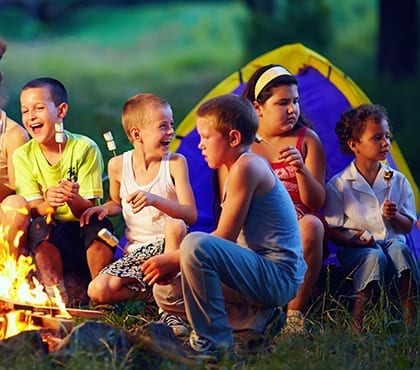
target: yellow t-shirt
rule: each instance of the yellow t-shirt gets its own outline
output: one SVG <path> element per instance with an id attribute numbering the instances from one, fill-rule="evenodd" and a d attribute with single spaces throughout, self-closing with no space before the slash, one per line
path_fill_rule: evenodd
<path id="1" fill-rule="evenodd" d="M 44 194 L 48 187 L 58 184 L 60 179 L 66 179 L 74 181 L 80 185 L 79 194 L 86 199 L 100 199 L 103 195 L 102 176 L 104 165 L 101 153 L 96 143 L 91 139 L 85 136 L 64 131 L 67 137 L 66 144 L 60 160 L 56 165 L 52 166 L 48 163 L 38 143 L 33 139 L 16 149 L 13 156 L 13 160 L 16 176 L 16 193 L 22 196 L 28 201 L 39 199 L 44 199 Z M 63 206 L 58 207 L 54 214 L 54 218 L 59 221 L 78 221 L 67 204 Z"/>

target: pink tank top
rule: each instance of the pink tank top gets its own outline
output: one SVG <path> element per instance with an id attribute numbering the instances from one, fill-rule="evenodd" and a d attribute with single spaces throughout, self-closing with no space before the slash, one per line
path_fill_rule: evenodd
<path id="1" fill-rule="evenodd" d="M 298 203 L 301 204 L 301 200 L 298 188 L 297 180 L 295 172 L 292 166 L 289 165 L 284 162 L 271 162 L 270 164 L 274 171 L 285 186 L 294 203 Z M 298 136 L 296 144 L 296 148 L 302 155 L 302 145 L 307 126 L 304 126 L 299 129 Z"/>
<path id="2" fill-rule="evenodd" d="M 306 214 L 312 214 L 319 218 L 322 222 L 325 230 L 323 244 L 323 258 L 327 258 L 329 254 L 328 241 L 330 236 L 328 226 L 324 218 L 314 210 L 302 203 L 298 187 L 296 175 L 293 167 L 288 165 L 283 162 L 271 162 L 270 164 L 274 171 L 285 186 L 293 201 L 298 220 Z M 297 150 L 302 154 L 302 145 L 305 133 L 308 127 L 304 126 L 299 129 L 296 145 Z"/>

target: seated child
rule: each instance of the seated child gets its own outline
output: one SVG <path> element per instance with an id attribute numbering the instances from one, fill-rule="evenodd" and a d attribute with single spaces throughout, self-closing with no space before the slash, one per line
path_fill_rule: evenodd
<path id="1" fill-rule="evenodd" d="M 193 329 L 189 337 L 190 350 L 196 355 L 209 354 L 218 357 L 233 347 L 233 330 L 251 330 L 264 335 L 279 311 L 277 307 L 285 305 L 295 296 L 303 280 L 306 265 L 303 259 L 301 239 L 297 220 L 292 201 L 285 188 L 265 159 L 251 152 L 250 147 L 254 141 L 258 125 L 258 118 L 251 102 L 245 98 L 233 95 L 222 95 L 204 102 L 197 110 L 197 129 L 200 136 L 199 148 L 210 168 L 215 169 L 225 165 L 228 171 L 218 224 L 213 233 L 193 232 L 185 236 L 177 254 L 173 255 L 172 261 L 164 261 L 173 266 L 173 272 L 181 271 L 180 275 L 165 286 L 164 281 L 154 285 L 154 295 L 159 306 L 169 312 L 188 318 Z M 146 275 L 144 280 L 149 281 L 149 274 L 159 263 L 153 257 L 141 266 Z M 274 324 L 273 328 L 276 333 L 281 329 Z"/>
<path id="2" fill-rule="evenodd" d="M 109 219 L 93 220 L 88 226 L 80 228 L 79 217 L 88 208 L 93 206 L 103 195 L 102 183 L 103 161 L 99 148 L 90 138 L 64 130 L 63 121 L 67 114 L 68 108 L 67 92 L 61 81 L 48 77 L 33 79 L 23 86 L 20 96 L 22 122 L 32 139 L 15 150 L 13 161 L 16 174 L 16 193 L 25 198 L 29 205 L 32 219 L 28 232 L 28 249 L 34 256 L 35 262 L 48 295 L 54 298 L 58 291 L 65 302 L 67 294 L 63 273 L 76 270 L 88 274 L 87 280 L 96 276 L 101 269 L 113 260 L 113 250 L 97 237 L 97 231 L 104 227 L 113 229 Z"/>
<path id="3" fill-rule="evenodd" d="M 122 124 L 133 149 L 110 159 L 108 165 L 109 187 L 109 199 L 105 204 L 86 210 L 81 219 L 81 225 L 88 223 L 92 215 L 97 215 L 99 220 L 122 212 L 126 227 L 125 235 L 127 242 L 124 247 L 125 255 L 103 269 L 88 287 L 88 295 L 94 302 L 111 304 L 134 299 L 144 300 L 149 303 L 153 301 L 152 287 L 143 281 L 143 273 L 140 268 L 145 261 L 154 255 L 174 253 L 179 247 L 180 242 L 187 232 L 187 225 L 192 225 L 197 220 L 197 211 L 193 194 L 189 179 L 188 166 L 186 160 L 181 154 L 169 152 L 169 145 L 174 136 L 172 109 L 168 102 L 153 94 L 139 94 L 128 99 L 124 106 L 122 116 Z M 160 280 L 166 281 L 172 279 L 176 274 L 167 274 L 162 270 L 155 274 L 150 283 Z"/>
<path id="4" fill-rule="evenodd" d="M 343 113 L 335 129 L 341 149 L 345 153 L 353 155 L 355 159 L 341 172 L 335 175 L 327 184 L 327 197 L 325 207 L 325 216 L 331 228 L 332 241 L 338 246 L 337 256 L 346 273 L 351 275 L 356 298 L 353 310 L 353 325 L 355 329 L 361 329 L 363 324 L 363 308 L 378 292 L 382 287 L 384 278 L 395 277 L 398 284 L 406 325 L 415 326 L 416 318 L 416 304 L 415 299 L 419 278 L 415 262 L 406 243 L 405 234 L 410 232 L 416 219 L 416 212 L 413 193 L 408 181 L 403 174 L 382 163 L 389 153 L 391 136 L 390 123 L 385 110 L 381 105 L 364 104 L 356 108 L 353 108 Z"/>

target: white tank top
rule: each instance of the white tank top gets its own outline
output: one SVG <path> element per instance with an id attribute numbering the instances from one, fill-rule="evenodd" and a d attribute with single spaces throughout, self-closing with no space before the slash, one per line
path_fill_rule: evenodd
<path id="1" fill-rule="evenodd" d="M 126 196 L 137 190 L 153 193 L 170 200 L 177 200 L 175 188 L 170 172 L 169 160 L 170 158 L 170 153 L 162 158 L 158 174 L 149 184 L 139 186 L 135 179 L 132 163 L 132 158 L 133 150 L 123 153 L 123 163 L 120 195 L 122 202 L 122 210 L 126 228 L 125 234 L 127 241 L 126 247 L 127 252 L 131 252 L 142 244 L 164 238 L 164 225 L 169 216 L 152 206 L 146 207 L 139 212 L 134 214 L 131 209 L 131 205 L 126 202 Z"/>

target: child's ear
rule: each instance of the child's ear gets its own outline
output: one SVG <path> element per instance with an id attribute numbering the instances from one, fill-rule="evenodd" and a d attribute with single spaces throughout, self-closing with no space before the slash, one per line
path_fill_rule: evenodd
<path id="1" fill-rule="evenodd" d="M 57 107 L 57 112 L 58 118 L 64 119 L 66 117 L 68 110 L 68 104 L 64 102 Z"/>
<path id="2" fill-rule="evenodd" d="M 231 147 L 234 147 L 241 144 L 242 138 L 241 133 L 237 130 L 231 130 L 229 133 L 229 142 Z"/>
<path id="3" fill-rule="evenodd" d="M 354 153 L 359 152 L 357 148 L 357 145 L 358 141 L 352 138 L 347 141 L 348 148 L 349 147 L 353 152 Z"/>
<path id="4" fill-rule="evenodd" d="M 256 101 L 255 102 L 254 100 L 253 105 L 256 111 L 258 117 L 262 117 L 261 108 L 260 104 Z"/>
<path id="5" fill-rule="evenodd" d="M 141 141 L 142 137 L 141 132 L 138 128 L 132 128 L 130 131 L 131 136 L 134 141 Z"/>

